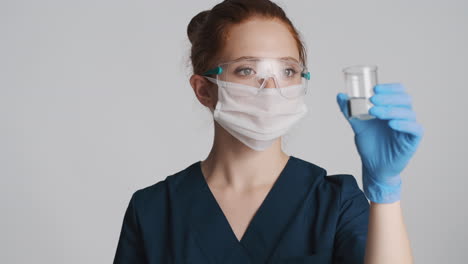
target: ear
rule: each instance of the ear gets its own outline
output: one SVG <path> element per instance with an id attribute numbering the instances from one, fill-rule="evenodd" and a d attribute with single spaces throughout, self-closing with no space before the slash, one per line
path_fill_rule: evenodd
<path id="1" fill-rule="evenodd" d="M 216 84 L 214 84 L 202 76 L 197 74 L 193 74 L 190 78 L 190 83 L 199 102 L 206 107 L 214 109 L 216 105 L 218 96 L 217 93 Z"/>

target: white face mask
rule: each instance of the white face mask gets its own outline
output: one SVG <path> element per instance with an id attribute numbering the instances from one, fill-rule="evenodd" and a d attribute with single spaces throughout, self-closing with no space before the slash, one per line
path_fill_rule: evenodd
<path id="1" fill-rule="evenodd" d="M 257 151 L 261 151 L 266 149 L 272 145 L 279 137 L 283 135 L 297 122 L 306 114 L 308 110 L 304 100 L 304 96 L 292 99 L 288 99 L 282 96 L 276 88 L 263 88 L 257 95 L 251 96 L 245 96 L 256 92 L 258 88 L 251 86 L 228 82 L 221 81 L 210 77 L 205 77 L 218 85 L 218 101 L 214 110 L 211 110 L 216 121 L 233 136 L 247 146 Z M 297 85 L 280 88 L 286 92 L 301 89 L 301 85 Z"/>

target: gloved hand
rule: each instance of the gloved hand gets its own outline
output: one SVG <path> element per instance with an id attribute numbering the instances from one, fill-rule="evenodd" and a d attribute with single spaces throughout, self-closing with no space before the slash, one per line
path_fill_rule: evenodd
<path id="1" fill-rule="evenodd" d="M 369 109 L 369 113 L 377 118 L 366 120 L 362 120 L 355 118 L 349 118 L 348 105 L 348 95 L 344 93 L 337 93 L 337 101 L 341 111 L 351 126 L 355 134 L 354 138 L 362 163 L 362 174 L 364 192 L 367 198 L 376 203 L 392 203 L 400 200 L 401 188 L 401 179 L 400 174 L 415 152 L 422 138 L 424 131 L 421 125 L 416 122 L 416 116 L 412 108 L 411 97 L 406 93 L 403 85 L 399 83 L 389 83 L 374 85 L 374 94 L 369 100 L 375 105 Z"/>

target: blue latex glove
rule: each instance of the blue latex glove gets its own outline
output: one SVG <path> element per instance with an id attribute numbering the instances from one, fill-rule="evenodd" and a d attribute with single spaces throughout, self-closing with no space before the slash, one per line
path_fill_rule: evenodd
<path id="1" fill-rule="evenodd" d="M 400 200 L 401 190 L 401 179 L 400 174 L 415 152 L 424 133 L 422 126 L 416 122 L 416 116 L 413 110 L 411 97 L 406 93 L 403 85 L 399 83 L 390 83 L 386 84 L 377 84 L 374 88 L 374 94 L 369 100 L 375 105 L 369 109 L 369 114 L 374 115 L 376 119 L 364 120 L 349 118 L 348 109 L 348 95 L 344 93 L 337 93 L 337 101 L 341 111 L 351 126 L 355 134 L 354 138 L 356 146 L 362 162 L 362 176 L 364 193 L 369 200 L 376 203 L 392 203 Z"/>

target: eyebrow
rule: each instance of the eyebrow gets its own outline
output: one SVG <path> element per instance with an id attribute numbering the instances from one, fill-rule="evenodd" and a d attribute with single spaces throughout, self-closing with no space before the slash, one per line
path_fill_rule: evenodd
<path id="1" fill-rule="evenodd" d="M 260 59 L 265 57 L 246 56 L 241 56 L 241 57 L 234 59 L 234 61 L 246 59 Z M 282 57 L 278 59 L 285 59 L 292 60 L 298 63 L 300 62 L 295 58 L 290 56 L 286 56 L 288 57 Z"/>

